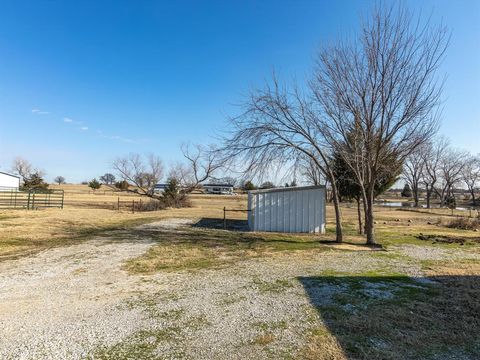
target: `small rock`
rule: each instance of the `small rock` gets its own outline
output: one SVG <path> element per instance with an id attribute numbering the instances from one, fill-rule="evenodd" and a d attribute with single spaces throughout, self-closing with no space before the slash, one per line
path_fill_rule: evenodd
<path id="1" fill-rule="evenodd" d="M 478 232 L 480 230 L 478 229 L 474 229 L 474 232 Z"/>
<path id="2" fill-rule="evenodd" d="M 401 220 L 397 218 L 397 219 L 394 220 L 397 222 L 399 222 Z"/>
<path id="3" fill-rule="evenodd" d="M 410 219 L 407 221 L 410 223 L 412 223 L 412 220 Z"/>
<path id="4" fill-rule="evenodd" d="M 384 222 L 382 223 L 386 225 L 387 223 L 388 222 Z"/>

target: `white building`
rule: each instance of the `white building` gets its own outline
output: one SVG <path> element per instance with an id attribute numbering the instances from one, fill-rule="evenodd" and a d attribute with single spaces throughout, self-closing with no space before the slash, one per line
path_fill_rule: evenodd
<path id="1" fill-rule="evenodd" d="M 201 186 L 205 189 L 207 193 L 212 194 L 232 194 L 234 193 L 234 189 L 233 185 L 227 184 L 205 184 Z"/>
<path id="2" fill-rule="evenodd" d="M 20 185 L 20 177 L 15 175 L 9 174 L 4 172 L 0 172 L 0 191 L 4 191 L 17 190 L 18 192 Z"/>
<path id="3" fill-rule="evenodd" d="M 326 215 L 326 190 L 325 186 L 308 186 L 306 187 L 299 187 L 279 188 L 250 191 L 248 194 L 248 222 L 250 230 L 257 231 L 295 233 L 325 233 Z"/>

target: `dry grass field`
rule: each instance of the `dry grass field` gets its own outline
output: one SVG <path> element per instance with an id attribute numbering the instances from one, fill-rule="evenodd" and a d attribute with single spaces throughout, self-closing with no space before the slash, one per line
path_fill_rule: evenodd
<path id="1" fill-rule="evenodd" d="M 4 331 L 0 338 L 0 358 L 175 359 L 179 358 L 208 359 L 479 359 L 480 352 L 480 232 L 447 227 L 457 217 L 447 210 L 417 211 L 379 207 L 376 213 L 378 239 L 383 248 L 373 249 L 363 245 L 364 239 L 356 234 L 356 212 L 354 207 L 344 205 L 346 243 L 334 244 L 333 210 L 327 206 L 327 233 L 323 236 L 244 232 L 245 213 L 229 213 L 228 231 L 222 229 L 223 208 L 246 209 L 245 195 L 227 196 L 192 195 L 192 208 L 134 213 L 128 210 L 113 210 L 117 200 L 139 200 L 137 196 L 98 191 L 93 194 L 84 186 L 66 185 L 65 209 L 0 211 L 0 321 Z"/>

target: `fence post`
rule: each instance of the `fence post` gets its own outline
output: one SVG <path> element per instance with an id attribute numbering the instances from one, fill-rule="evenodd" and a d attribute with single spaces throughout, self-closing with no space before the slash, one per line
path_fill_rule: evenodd
<path id="1" fill-rule="evenodd" d="M 120 199 L 118 195 L 117 202 L 117 208 L 119 212 L 120 210 Z"/>
<path id="2" fill-rule="evenodd" d="M 227 229 L 226 218 L 226 207 L 224 207 L 223 210 L 224 215 L 223 218 L 223 226 L 225 230 Z"/>
<path id="3" fill-rule="evenodd" d="M 32 197 L 32 204 L 31 209 L 34 210 L 35 210 L 35 190 L 33 190 Z"/>
<path id="4" fill-rule="evenodd" d="M 27 206 L 27 210 L 31 209 L 30 208 L 30 196 L 31 192 L 30 189 L 28 193 Z"/>
<path id="5" fill-rule="evenodd" d="M 135 200 L 132 200 L 132 213 L 135 213 Z"/>
<path id="6" fill-rule="evenodd" d="M 64 207 L 64 192 L 62 189 L 62 194 L 61 192 L 62 196 L 61 205 L 61 209 L 65 208 Z"/>

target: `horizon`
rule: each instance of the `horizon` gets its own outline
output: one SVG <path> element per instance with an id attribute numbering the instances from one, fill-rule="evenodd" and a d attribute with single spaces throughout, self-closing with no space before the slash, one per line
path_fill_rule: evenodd
<path id="1" fill-rule="evenodd" d="M 9 172 L 14 158 L 20 156 L 46 172 L 46 178 L 50 183 L 56 176 L 63 175 L 68 183 L 80 183 L 112 171 L 110 164 L 113 158 L 132 152 L 158 154 L 167 167 L 181 159 L 180 145 L 184 142 L 209 144 L 216 142 L 216 136 L 227 129 L 227 118 L 239 112 L 238 104 L 248 89 L 262 86 L 274 67 L 285 82 L 296 77 L 301 82 L 307 77 L 319 46 L 337 39 L 343 34 L 357 34 L 360 16 L 374 5 L 376 1 L 304 2 L 281 1 L 227 3 L 216 1 L 207 3 L 192 1 L 180 3 L 145 2 L 141 5 L 125 2 L 62 2 L 22 3 L 0 2 L 0 80 L 0 171 Z M 452 33 L 451 43 L 438 74 L 447 76 L 444 92 L 443 119 L 439 134 L 448 137 L 453 147 L 480 154 L 479 134 L 480 112 L 476 106 L 480 101 L 480 3 L 476 1 L 449 2 L 428 0 L 419 4 L 407 0 L 404 5 L 413 12 L 431 15 L 433 24 L 443 21 Z"/>

